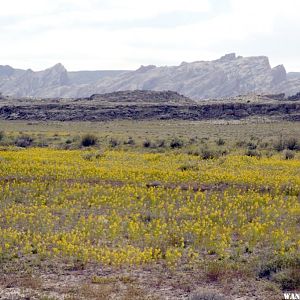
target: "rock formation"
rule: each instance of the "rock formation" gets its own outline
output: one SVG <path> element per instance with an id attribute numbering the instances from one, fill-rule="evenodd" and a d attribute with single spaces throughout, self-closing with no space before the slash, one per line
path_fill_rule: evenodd
<path id="1" fill-rule="evenodd" d="M 300 73 L 287 73 L 283 65 L 272 68 L 266 56 L 248 57 L 237 56 L 232 53 L 212 61 L 198 61 L 190 63 L 183 62 L 178 66 L 169 66 L 157 67 L 152 65 L 148 66 L 142 66 L 134 71 L 94 71 L 68 72 L 60 63 L 46 70 L 37 72 L 14 69 L 8 66 L 0 66 L 0 91 L 4 95 L 35 97 L 87 97 L 93 94 L 105 93 L 128 90 L 150 90 L 157 91 L 172 90 L 196 100 L 227 97 L 250 93 L 261 94 L 275 94 L 284 93 L 289 96 L 300 91 Z"/>

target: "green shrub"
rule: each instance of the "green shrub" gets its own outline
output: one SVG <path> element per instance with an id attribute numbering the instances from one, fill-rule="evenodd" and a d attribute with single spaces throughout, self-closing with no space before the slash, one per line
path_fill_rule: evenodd
<path id="1" fill-rule="evenodd" d="M 124 142 L 125 145 L 135 145 L 135 140 L 131 137 L 129 137 L 127 141 Z"/>
<path id="2" fill-rule="evenodd" d="M 275 141 L 273 146 L 274 150 L 278 151 L 279 152 L 284 150 L 285 148 L 284 142 L 282 138 L 278 139 L 277 141 Z"/>
<path id="3" fill-rule="evenodd" d="M 272 151 L 266 151 L 265 154 L 267 158 L 271 158 L 274 154 L 274 152 Z"/>
<path id="4" fill-rule="evenodd" d="M 268 278 L 270 279 L 273 274 L 290 268 L 295 269 L 293 268 L 299 269 L 300 267 L 300 257 L 296 256 L 290 256 L 286 257 L 276 257 L 269 260 L 265 259 L 260 266 L 258 270 L 258 276 L 261 278 Z"/>
<path id="5" fill-rule="evenodd" d="M 104 155 L 103 151 L 98 151 L 96 152 L 91 152 L 83 153 L 82 156 L 83 159 L 88 161 L 92 161 L 96 159 L 100 159 Z"/>
<path id="6" fill-rule="evenodd" d="M 22 135 L 18 137 L 15 140 L 15 144 L 17 147 L 21 147 L 25 148 L 30 146 L 32 144 L 33 140 L 33 138 L 28 135 Z"/>
<path id="7" fill-rule="evenodd" d="M 283 157 L 285 160 L 289 160 L 294 158 L 295 157 L 295 153 L 291 150 L 284 150 L 283 153 Z"/>
<path id="8" fill-rule="evenodd" d="M 269 143 L 267 142 L 260 142 L 259 145 L 260 148 L 263 149 L 267 149 L 269 147 Z"/>
<path id="9" fill-rule="evenodd" d="M 256 144 L 252 142 L 248 142 L 247 144 L 247 148 L 250 150 L 255 150 L 257 148 L 257 144 Z"/>
<path id="10" fill-rule="evenodd" d="M 221 138 L 220 137 L 217 141 L 216 139 L 216 144 L 219 146 L 225 145 L 225 140 Z"/>
<path id="11" fill-rule="evenodd" d="M 258 151 L 254 149 L 247 149 L 245 153 L 246 156 L 255 157 L 261 157 L 261 153 Z"/>
<path id="12" fill-rule="evenodd" d="M 283 149 L 292 150 L 299 150 L 300 148 L 300 144 L 298 140 L 296 138 L 292 137 L 286 140 L 285 141 L 282 137 L 274 143 L 274 149 L 279 152 L 285 150 Z"/>
<path id="13" fill-rule="evenodd" d="M 97 142 L 97 137 L 95 135 L 89 134 L 87 134 L 83 136 L 81 140 L 81 146 L 86 147 L 92 146 L 96 144 Z"/>
<path id="14" fill-rule="evenodd" d="M 220 155 L 220 153 L 211 149 L 207 148 L 202 148 L 200 151 L 200 157 L 205 160 L 209 159 L 218 158 Z"/>
<path id="15" fill-rule="evenodd" d="M 300 146 L 298 140 L 295 138 L 288 138 L 290 139 L 286 140 L 284 144 L 285 144 L 285 148 L 289 150 L 296 150 L 300 149 Z"/>
<path id="16" fill-rule="evenodd" d="M 109 146 L 112 148 L 114 148 L 118 146 L 119 145 L 119 141 L 117 139 L 113 138 L 112 137 L 109 141 Z"/>
<path id="17" fill-rule="evenodd" d="M 285 290 L 296 290 L 300 288 L 300 268 L 291 268 L 275 274 L 274 275 L 272 278 L 272 281 L 277 282 L 275 283 L 280 284 L 281 288 Z"/>
<path id="18" fill-rule="evenodd" d="M 177 138 L 173 138 L 170 143 L 170 148 L 172 149 L 179 148 L 183 147 L 184 143 L 183 141 Z"/>
<path id="19" fill-rule="evenodd" d="M 155 143 L 157 147 L 161 148 L 165 147 L 166 143 L 165 140 L 157 140 Z"/>
<path id="20" fill-rule="evenodd" d="M 147 148 L 151 147 L 151 141 L 147 139 L 147 141 L 146 139 L 143 143 L 143 147 L 145 148 Z"/>
<path id="21" fill-rule="evenodd" d="M 4 131 L 0 131 L 0 142 L 5 136 L 5 135 Z"/>

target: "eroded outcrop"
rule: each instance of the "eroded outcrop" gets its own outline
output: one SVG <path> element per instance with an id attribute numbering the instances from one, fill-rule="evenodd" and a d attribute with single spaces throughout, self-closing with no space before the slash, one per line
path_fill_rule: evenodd
<path id="1" fill-rule="evenodd" d="M 87 97 L 93 94 L 100 94 L 128 90 L 148 90 L 157 91 L 172 90 L 195 100 L 220 98 L 252 93 L 259 94 L 273 94 L 284 93 L 289 96 L 300 91 L 300 77 L 298 73 L 287 73 L 283 65 L 272 68 L 269 61 L 268 57 L 264 56 L 247 57 L 237 56 L 233 52 L 212 61 L 197 61 L 189 63 L 184 62 L 177 66 L 165 66 L 157 67 L 153 65 L 143 66 L 133 71 L 88 71 L 68 72 L 60 63 L 43 71 L 35 72 L 31 70 L 21 70 L 6 66 L 0 66 L 0 92 L 7 95 L 22 97 L 57 97 L 74 98 Z"/>
<path id="2" fill-rule="evenodd" d="M 276 94 L 272 100 L 272 95 L 266 96 L 243 96 L 215 101 L 205 101 L 199 104 L 177 93 L 169 91 L 161 92 L 139 91 L 125 91 L 116 93 L 97 95 L 93 95 L 87 98 L 69 99 L 19 99 L 5 98 L 0 101 L 0 118 L 11 120 L 46 120 L 69 121 L 105 121 L 122 119 L 139 120 L 149 120 L 153 119 L 164 120 L 199 120 L 222 119 L 234 119 L 238 120 L 255 116 L 262 117 L 272 117 L 295 121 L 300 121 L 300 101 L 295 100 L 291 101 L 286 99 L 282 100 L 274 100 Z"/>

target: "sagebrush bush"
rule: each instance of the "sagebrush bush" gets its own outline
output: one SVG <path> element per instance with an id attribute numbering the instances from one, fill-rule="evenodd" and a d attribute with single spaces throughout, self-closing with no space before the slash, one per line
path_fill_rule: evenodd
<path id="1" fill-rule="evenodd" d="M 275 274 L 274 275 L 271 280 L 279 284 L 283 290 L 296 290 L 300 288 L 300 268 L 290 268 L 288 269 L 283 271 Z"/>
<path id="2" fill-rule="evenodd" d="M 112 148 L 114 148 L 118 146 L 119 145 L 119 141 L 117 139 L 113 138 L 112 137 L 109 141 L 109 146 Z"/>
<path id="3" fill-rule="evenodd" d="M 151 147 L 151 141 L 147 139 L 147 141 L 146 139 L 143 143 L 143 147 L 145 148 L 147 148 Z"/>
<path id="4" fill-rule="evenodd" d="M 220 153 L 211 149 L 208 148 L 204 148 L 200 150 L 200 157 L 205 160 L 208 159 L 218 158 L 220 155 Z"/>
<path id="5" fill-rule="evenodd" d="M 285 144 L 285 148 L 289 150 L 298 150 L 300 147 L 298 140 L 295 138 L 288 138 L 290 139 L 286 140 L 284 144 Z"/>
<path id="6" fill-rule="evenodd" d="M 264 141 L 265 142 L 260 142 L 259 145 L 260 148 L 263 149 L 267 149 L 269 147 L 269 143 Z"/>
<path id="7" fill-rule="evenodd" d="M 300 143 L 296 138 L 292 137 L 286 140 L 281 137 L 281 138 L 276 141 L 275 142 L 273 146 L 274 149 L 279 152 L 285 150 L 283 149 L 292 150 L 299 150 L 300 148 Z"/>
<path id="8" fill-rule="evenodd" d="M 261 157 L 261 153 L 258 151 L 254 149 L 247 149 L 245 153 L 246 156 L 255 157 Z"/>
<path id="9" fill-rule="evenodd" d="M 299 269 L 300 267 L 300 257 L 291 255 L 292 256 L 282 257 L 277 257 L 273 258 L 270 260 L 263 261 L 258 270 L 258 276 L 261 278 L 271 278 L 275 272 L 276 273 L 288 269 L 295 269 L 293 268 Z"/>
<path id="10" fill-rule="evenodd" d="M 161 139 L 163 140 L 157 140 L 155 143 L 157 147 L 161 148 L 165 147 L 166 143 L 165 140 Z"/>
<path id="11" fill-rule="evenodd" d="M 282 138 L 278 139 L 278 140 L 274 142 L 273 146 L 274 150 L 278 151 L 279 152 L 284 150 L 285 149 L 284 140 L 283 142 Z"/>
<path id="12" fill-rule="evenodd" d="M 86 147 L 87 147 L 91 146 L 96 145 L 97 141 L 97 137 L 95 135 L 89 134 L 87 134 L 83 136 L 81 140 L 81 146 Z"/>
<path id="13" fill-rule="evenodd" d="M 252 142 L 248 142 L 247 144 L 247 148 L 250 150 L 255 150 L 257 148 L 257 144 L 256 144 Z"/>
<path id="14" fill-rule="evenodd" d="M 172 149 L 179 148 L 183 147 L 184 143 L 181 139 L 177 138 L 173 138 L 170 142 L 170 148 Z"/>
<path id="15" fill-rule="evenodd" d="M 131 137 L 129 137 L 127 141 L 124 142 L 125 145 L 135 145 L 135 140 Z"/>
<path id="16" fill-rule="evenodd" d="M 291 150 L 284 150 L 283 153 L 283 157 L 285 160 L 289 160 L 294 158 L 295 157 L 295 153 Z"/>
<path id="17" fill-rule="evenodd" d="M 220 138 L 216 140 L 216 144 L 219 146 L 225 145 L 225 140 L 221 138 Z"/>
<path id="18" fill-rule="evenodd" d="M 82 158 L 85 160 L 90 161 L 92 161 L 96 159 L 100 159 L 104 154 L 103 151 L 98 151 L 96 152 L 90 152 L 82 154 Z"/>
<path id="19" fill-rule="evenodd" d="M 274 154 L 274 152 L 272 151 L 266 151 L 265 155 L 266 155 L 267 158 L 271 158 Z"/>
<path id="20" fill-rule="evenodd" d="M 33 138 L 28 135 L 22 135 L 18 137 L 15 140 L 15 144 L 17 147 L 21 147 L 25 148 L 30 146 L 32 144 L 33 140 Z"/>
<path id="21" fill-rule="evenodd" d="M 5 134 L 4 131 L 0 131 L 0 141 L 4 138 Z"/>

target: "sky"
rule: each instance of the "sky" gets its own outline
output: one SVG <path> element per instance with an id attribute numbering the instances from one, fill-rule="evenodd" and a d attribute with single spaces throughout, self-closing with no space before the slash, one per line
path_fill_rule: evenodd
<path id="1" fill-rule="evenodd" d="M 237 55 L 248 56 L 264 55 L 269 57 L 272 67 L 283 63 L 288 71 L 300 71 L 300 0 L 144 0 L 0 0 L 0 65 L 10 65 L 17 68 L 41 70 L 60 62 L 69 70 L 81 70 L 136 69 L 141 65 L 153 64 L 158 66 L 178 65 L 183 61 L 187 62 L 216 59 L 227 53 L 235 52 Z"/>

